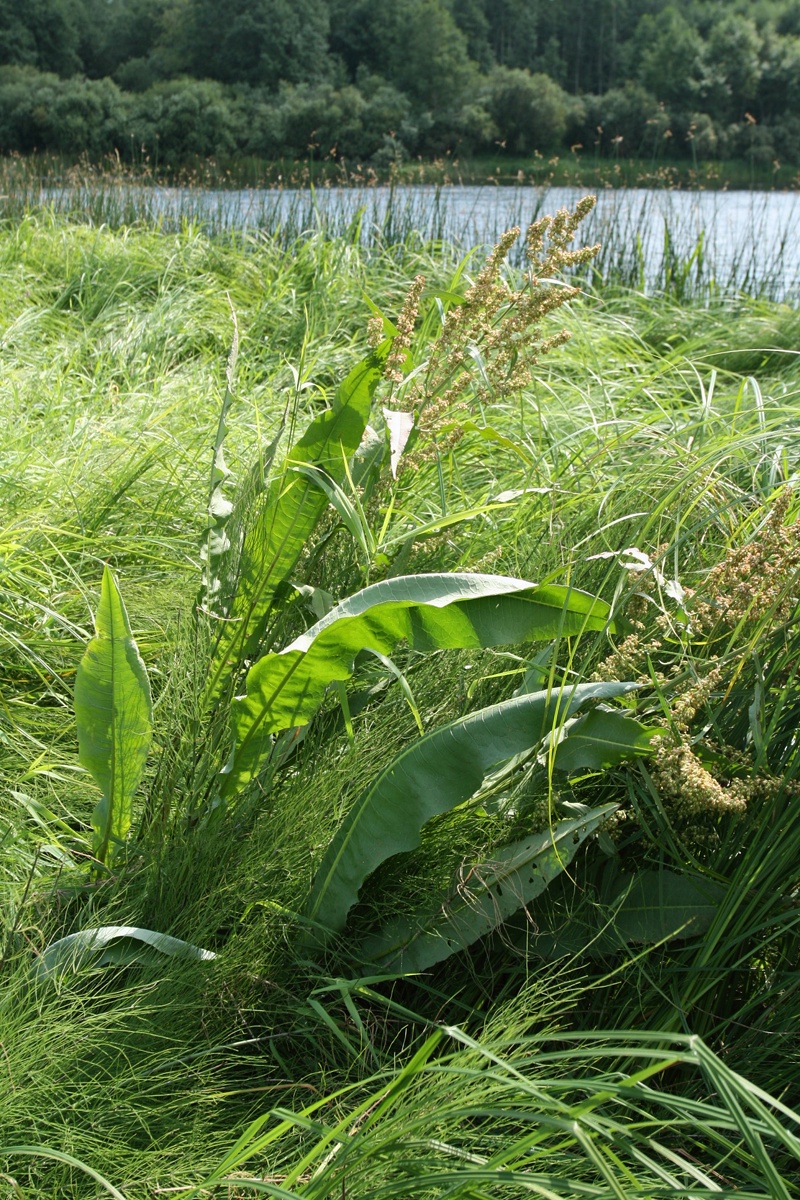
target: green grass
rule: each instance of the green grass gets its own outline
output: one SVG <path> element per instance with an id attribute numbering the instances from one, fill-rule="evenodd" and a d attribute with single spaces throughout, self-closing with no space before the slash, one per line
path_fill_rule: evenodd
<path id="1" fill-rule="evenodd" d="M 647 762 L 548 788 L 546 767 L 529 769 L 512 808 L 496 797 L 433 821 L 411 872 L 406 857 L 388 862 L 364 890 L 350 923 L 356 935 L 398 911 L 424 912 L 458 868 L 525 831 L 550 801 L 620 802 L 639 818 L 616 834 L 621 871 L 663 865 L 725 883 L 725 900 L 709 932 L 656 946 L 618 944 L 592 956 L 579 952 L 606 918 L 603 854 L 593 844 L 538 911 L 421 979 L 381 982 L 336 947 L 325 959 L 302 948 L 295 918 L 326 844 L 354 796 L 417 731 L 401 689 L 366 669 L 356 684 L 380 686 L 346 731 L 335 703 L 326 709 L 272 794 L 236 810 L 212 838 L 177 802 L 166 834 L 142 839 L 125 868 L 94 880 L 86 871 L 87 825 L 97 790 L 79 765 L 71 692 L 96 606 L 104 561 L 115 569 L 155 694 L 156 732 L 144 793 L 187 795 L 176 747 L 203 675 L 192 626 L 209 467 L 235 310 L 242 340 L 226 456 L 241 480 L 290 400 L 302 421 L 322 408 L 366 346 L 367 296 L 394 318 L 411 277 L 422 270 L 430 291 L 447 286 L 456 264 L 451 250 L 397 242 L 367 247 L 318 234 L 300 241 L 100 227 L 39 214 L 0 227 L 0 300 L 5 426 L 0 472 L 0 891 L 0 1190 L 30 1198 L 97 1196 L 99 1185 L 70 1162 L 1 1148 L 36 1146 L 80 1160 L 135 1200 L 209 1183 L 208 1195 L 496 1196 L 529 1194 L 533 1168 L 546 1195 L 649 1196 L 716 1190 L 727 1196 L 797 1196 L 800 1086 L 796 804 L 797 622 L 761 608 L 734 625 L 690 640 L 675 633 L 676 607 L 654 586 L 645 625 L 666 614 L 674 634 L 635 666 L 655 678 L 637 701 L 643 719 L 668 725 L 676 679 L 707 675 L 712 657 L 727 668 L 692 729 L 778 781 L 744 815 L 685 820 L 663 800 Z M 798 315 L 792 307 L 739 296 L 692 306 L 607 285 L 578 300 L 564 317 L 573 339 L 542 362 L 533 387 L 479 413 L 507 442 L 467 434 L 454 452 L 402 479 L 396 521 L 442 518 L 515 488 L 520 500 L 414 544 L 406 570 L 476 569 L 567 582 L 612 599 L 633 590 L 632 575 L 603 555 L 634 546 L 658 559 L 665 576 L 702 590 L 707 571 L 731 549 L 755 541 L 773 503 L 798 470 Z M 510 695 L 525 670 L 593 672 L 613 648 L 595 635 L 543 648 L 398 656 L 426 728 Z M 84 969 L 51 982 L 31 974 L 37 953 L 70 931 L 110 924 L 147 926 L 216 951 L 214 963 Z M 339 597 L 360 582 L 350 543 L 336 533 L 312 578 Z M 796 566 L 779 578 L 772 606 L 797 597 Z M 424 1040 L 441 1024 L 450 1028 L 435 1045 Z"/>

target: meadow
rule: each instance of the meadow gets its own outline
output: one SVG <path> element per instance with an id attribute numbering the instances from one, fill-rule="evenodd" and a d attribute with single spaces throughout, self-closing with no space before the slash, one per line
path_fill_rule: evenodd
<path id="1" fill-rule="evenodd" d="M 16 1197 L 464 1197 L 792 1197 L 800 1194 L 800 945 L 798 793 L 798 311 L 787 302 L 710 286 L 674 264 L 653 289 L 624 285 L 610 268 L 625 246 L 582 253 L 579 221 L 562 216 L 490 251 L 462 252 L 402 228 L 237 233 L 96 220 L 39 208 L 0 224 L 0 338 L 4 413 L 0 537 L 0 1194 Z"/>

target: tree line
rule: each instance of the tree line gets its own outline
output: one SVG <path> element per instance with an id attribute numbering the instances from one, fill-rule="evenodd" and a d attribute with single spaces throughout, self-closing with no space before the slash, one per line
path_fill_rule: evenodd
<path id="1" fill-rule="evenodd" d="M 800 0 L 335 0 L 25 0 L 0 0 L 0 151 L 155 157 L 165 165 L 196 156 L 246 154 L 268 159 L 312 156 L 385 165 L 419 155 L 552 152 L 571 147 L 596 154 L 658 159 L 747 158 L 763 167 L 773 161 L 800 162 Z"/>

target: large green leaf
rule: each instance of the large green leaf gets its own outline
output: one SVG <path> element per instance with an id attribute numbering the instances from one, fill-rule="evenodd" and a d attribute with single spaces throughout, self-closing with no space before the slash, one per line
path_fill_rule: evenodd
<path id="1" fill-rule="evenodd" d="M 640 871 L 612 902 L 614 930 L 625 942 L 652 943 L 677 937 L 692 937 L 706 930 L 713 920 L 726 889 L 722 883 L 701 877 L 677 873 L 664 868 Z"/>
<path id="2" fill-rule="evenodd" d="M 524 939 L 529 950 L 545 958 L 554 958 L 566 955 L 597 957 L 618 952 L 627 944 L 647 944 L 695 937 L 701 934 L 711 925 L 726 891 L 726 884 L 698 875 L 678 873 L 667 868 L 650 868 L 625 877 L 615 869 L 609 870 L 600 890 L 599 903 L 576 904 L 574 895 L 548 911 L 537 911 L 537 935 L 524 930 Z"/>
<path id="3" fill-rule="evenodd" d="M 110 569 L 106 566 L 102 580 L 101 597 L 96 619 L 96 635 L 89 643 L 78 669 L 74 695 L 80 762 L 91 774 L 104 794 L 92 814 L 95 857 L 101 862 L 106 862 L 112 850 L 123 843 L 131 823 L 132 799 L 143 773 L 152 735 L 152 701 L 147 673 L 132 634 L 126 610 Z"/>
<path id="4" fill-rule="evenodd" d="M 247 533 L 240 558 L 237 591 L 230 610 L 230 620 L 223 625 L 213 658 L 206 693 L 206 702 L 211 705 L 223 695 L 230 678 L 245 658 L 254 655 L 262 638 L 278 589 L 289 577 L 328 505 L 328 498 L 309 475 L 294 468 L 311 466 L 326 473 L 335 483 L 345 480 L 346 462 L 359 447 L 366 428 L 374 392 L 380 380 L 389 342 L 357 365 L 340 386 L 333 407 L 314 419 L 298 442 L 289 450 L 281 470 L 270 482 L 260 504 L 258 517 Z"/>
<path id="5" fill-rule="evenodd" d="M 69 970 L 77 970 L 90 961 L 94 965 L 129 965 L 135 962 L 153 962 L 152 953 L 200 961 L 210 961 L 216 957 L 214 953 L 169 935 L 137 926 L 104 926 L 96 929 L 79 931 L 51 943 L 42 953 L 36 964 L 37 974 L 42 977 L 59 976 Z"/>
<path id="6" fill-rule="evenodd" d="M 350 678 L 356 656 L 362 649 L 387 654 L 403 639 L 414 649 L 422 651 L 445 648 L 479 648 L 603 629 L 609 621 L 609 608 L 604 602 L 577 590 L 555 585 L 537 586 L 522 580 L 499 576 L 454 573 L 395 577 L 372 585 L 345 600 L 281 652 L 265 655 L 247 674 L 246 695 L 232 702 L 231 717 L 235 748 L 222 783 L 222 795 L 229 796 L 241 790 L 259 772 L 270 752 L 270 734 L 306 723 L 313 717 L 330 682 Z"/>
<path id="7" fill-rule="evenodd" d="M 487 860 L 461 871 L 450 892 L 428 917 L 419 922 L 399 919 L 383 932 L 367 941 L 362 948 L 363 958 L 380 963 L 383 969 L 405 973 L 423 971 L 469 945 L 496 928 L 508 917 L 540 895 L 548 885 L 571 861 L 580 846 L 618 806 L 612 804 L 590 812 L 579 818 L 560 822 L 551 829 L 499 849 Z"/>
<path id="8" fill-rule="evenodd" d="M 624 693 L 633 685 L 621 683 L 578 684 L 570 693 L 542 692 L 521 696 L 479 711 L 437 729 L 412 743 L 391 762 L 359 797 L 331 841 L 314 880 L 305 913 L 320 926 L 334 933 L 340 931 L 366 877 L 390 856 L 418 847 L 422 826 L 434 816 L 449 811 L 475 794 L 488 774 L 502 762 L 536 747 L 548 733 L 583 703 Z"/>
<path id="9" fill-rule="evenodd" d="M 650 754 L 652 737 L 663 731 L 655 727 L 645 727 L 633 718 L 613 709 L 601 705 L 587 713 L 566 723 L 557 740 L 554 762 L 556 768 L 567 771 L 585 768 L 596 770 L 606 769 L 632 757 Z"/>

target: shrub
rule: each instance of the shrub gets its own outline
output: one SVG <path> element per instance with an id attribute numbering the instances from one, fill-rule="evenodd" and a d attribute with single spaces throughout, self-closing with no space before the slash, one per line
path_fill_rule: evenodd
<path id="1" fill-rule="evenodd" d="M 366 157 L 374 155 L 377 147 L 384 146 L 387 138 L 401 144 L 406 152 L 413 153 L 417 146 L 420 135 L 419 125 L 411 119 L 411 104 L 407 96 L 392 85 L 379 77 L 373 76 L 363 80 L 359 79 L 359 86 L 365 101 L 362 116 L 364 143 L 363 149 L 356 151 L 340 148 L 342 153 Z"/>
<path id="2" fill-rule="evenodd" d="M 800 162 L 800 117 L 793 112 L 789 112 L 780 118 L 769 122 L 768 127 L 777 158 L 782 161 L 794 163 Z"/>
<path id="3" fill-rule="evenodd" d="M 530 74 L 527 70 L 498 67 L 493 71 L 486 84 L 485 95 L 486 108 L 496 125 L 509 150 L 516 153 L 524 153 L 539 149 L 552 149 L 562 143 L 570 121 L 582 103 L 570 96 L 556 83 L 544 74 Z"/>
<path id="4" fill-rule="evenodd" d="M 756 111 L 766 118 L 781 119 L 784 114 L 797 112 L 800 108 L 800 37 L 786 37 L 776 40 L 766 40 L 762 68 L 755 104 Z"/>
<path id="5" fill-rule="evenodd" d="M 0 150 L 24 152 L 48 150 L 75 155 L 85 152 L 98 155 L 112 151 L 119 142 L 126 123 L 126 97 L 111 80 L 88 80 L 78 77 L 62 81 L 54 75 L 41 73 L 31 68 L 7 67 L 0 69 Z"/>
<path id="6" fill-rule="evenodd" d="M 235 151 L 241 144 L 241 127 L 236 110 L 225 88 L 216 82 L 185 79 L 158 84 L 141 95 L 131 109 L 131 131 L 136 134 L 135 141 L 152 149 L 157 134 L 160 153 L 167 160 L 177 161 L 194 156 L 207 156 Z"/>
<path id="7" fill-rule="evenodd" d="M 300 157 L 310 154 L 322 158 L 339 154 L 359 156 L 365 153 L 364 127 L 362 118 L 365 102 L 357 88 L 350 86 L 337 90 L 329 85 L 313 86 L 303 84 L 282 87 L 279 106 L 285 149 L 290 153 Z"/>
<path id="8" fill-rule="evenodd" d="M 607 152 L 617 145 L 625 155 L 637 155 L 652 153 L 654 137 L 660 137 L 668 119 L 663 109 L 648 91 L 636 83 L 627 83 L 624 87 L 611 89 L 599 97 L 593 97 L 587 107 L 586 132 L 581 140 L 590 145 L 596 136 L 600 136 L 602 149 Z M 621 138 L 621 143 L 614 141 Z M 598 135 L 598 129 L 603 131 Z"/>

